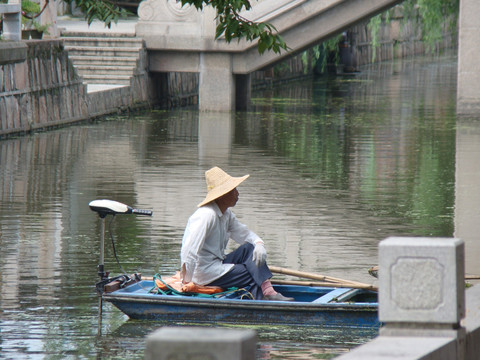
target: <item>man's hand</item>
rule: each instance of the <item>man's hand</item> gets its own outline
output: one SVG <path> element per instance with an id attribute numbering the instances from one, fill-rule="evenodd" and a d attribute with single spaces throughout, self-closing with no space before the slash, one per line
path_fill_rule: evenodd
<path id="1" fill-rule="evenodd" d="M 267 256 L 266 250 L 264 246 L 263 242 L 259 241 L 255 243 L 252 260 L 256 263 L 257 266 L 260 266 L 264 264 L 266 260 Z"/>

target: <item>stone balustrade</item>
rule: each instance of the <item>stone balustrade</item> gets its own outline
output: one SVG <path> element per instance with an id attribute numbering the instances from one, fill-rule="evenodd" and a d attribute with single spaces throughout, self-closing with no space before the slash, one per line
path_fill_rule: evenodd
<path id="1" fill-rule="evenodd" d="M 470 360 L 478 359 L 478 347 L 480 336 L 479 298 L 480 284 L 465 292 L 464 269 L 464 242 L 458 239 L 444 238 L 399 238 L 393 237 L 381 242 L 379 248 L 379 319 L 384 325 L 380 330 L 380 335 L 372 341 L 353 350 L 349 353 L 339 357 L 339 360 L 364 360 L 381 359 L 385 360 L 402 359 L 406 360 L 423 359 L 438 360 L 447 359 Z"/>
<path id="2" fill-rule="evenodd" d="M 380 330 L 380 335 L 370 342 L 337 358 L 341 360 L 418 360 L 422 359 L 437 360 L 476 360 L 480 351 L 480 284 L 465 291 L 464 270 L 464 241 L 453 238 L 406 238 L 392 237 L 381 242 L 379 248 L 379 320 L 384 324 Z M 155 331 L 146 339 L 146 359 L 192 358 L 241 360 L 254 358 L 252 348 L 255 343 L 255 334 L 250 330 L 227 332 L 223 329 L 187 328 L 167 328 Z"/>

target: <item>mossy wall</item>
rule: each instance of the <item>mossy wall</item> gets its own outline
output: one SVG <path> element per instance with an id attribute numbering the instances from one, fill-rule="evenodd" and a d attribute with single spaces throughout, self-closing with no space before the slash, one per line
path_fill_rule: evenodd
<path id="1" fill-rule="evenodd" d="M 87 87 L 77 73 L 64 50 L 62 40 L 33 40 L 20 42 L 18 48 L 27 49 L 21 54 L 14 57 L 0 58 L 0 138 L 12 134 L 26 133 L 37 130 L 60 126 L 90 119 L 112 113 L 150 106 L 153 97 L 151 89 L 149 76 L 146 71 L 138 71 L 130 82 L 130 86 L 110 90 L 87 93 Z M 12 43 L 0 42 L 0 52 L 11 51 Z"/>
<path id="2" fill-rule="evenodd" d="M 0 64 L 0 135 L 4 135 L 19 132 L 25 132 L 62 123 L 67 121 L 78 120 L 86 117 L 85 87 L 69 62 L 61 41 L 30 41 L 22 43 L 27 45 L 26 57 L 22 62 L 20 58 L 15 61 Z"/>
<path id="3" fill-rule="evenodd" d="M 447 48 L 455 48 L 457 44 L 457 36 L 456 29 L 449 29 L 446 21 L 443 33 L 443 38 L 432 48 L 423 40 L 421 19 L 417 17 L 406 19 L 400 6 L 390 10 L 388 20 L 384 14 L 381 24 L 374 32 L 369 25 L 369 21 L 362 22 L 350 28 L 344 32 L 344 36 L 338 45 L 339 62 L 335 63 L 332 54 L 326 59 L 322 58 L 329 55 L 322 54 L 319 58 L 311 48 L 304 53 L 297 55 L 281 63 L 262 71 L 258 71 L 253 74 L 252 83 L 254 87 L 263 87 L 270 84 L 316 74 L 326 73 L 330 71 L 337 72 L 348 72 L 357 71 L 360 66 L 378 62 L 389 61 L 394 59 L 437 52 Z"/>

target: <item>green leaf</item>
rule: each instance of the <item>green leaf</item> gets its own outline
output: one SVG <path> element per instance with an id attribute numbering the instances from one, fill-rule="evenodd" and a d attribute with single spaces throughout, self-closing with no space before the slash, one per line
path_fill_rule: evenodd
<path id="1" fill-rule="evenodd" d="M 267 48 L 267 46 L 263 40 L 262 42 L 261 38 L 258 42 L 258 52 L 261 54 L 263 54 Z"/>

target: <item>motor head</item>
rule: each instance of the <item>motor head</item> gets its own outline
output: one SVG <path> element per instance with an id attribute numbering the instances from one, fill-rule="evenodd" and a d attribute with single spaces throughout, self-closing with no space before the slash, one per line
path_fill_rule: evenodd
<path id="1" fill-rule="evenodd" d="M 148 210 L 135 209 L 129 206 L 119 202 L 105 199 L 99 200 L 94 200 L 89 203 L 90 210 L 97 212 L 99 216 L 103 218 L 110 214 L 112 215 L 121 214 L 132 214 L 152 216 L 153 212 Z"/>

